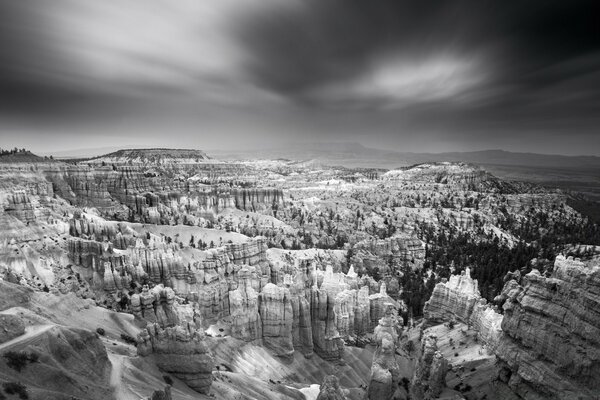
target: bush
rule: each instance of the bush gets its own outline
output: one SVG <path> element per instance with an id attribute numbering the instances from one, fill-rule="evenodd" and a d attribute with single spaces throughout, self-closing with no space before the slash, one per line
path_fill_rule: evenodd
<path id="1" fill-rule="evenodd" d="M 28 360 L 32 363 L 38 362 L 39 360 L 40 355 L 38 353 L 32 352 L 30 354 L 29 352 Z"/>
<path id="2" fill-rule="evenodd" d="M 25 368 L 29 359 L 27 352 L 20 352 L 10 351 L 3 354 L 3 357 L 7 359 L 7 366 L 20 372 Z"/>
<path id="3" fill-rule="evenodd" d="M 167 384 L 172 386 L 173 385 L 173 381 L 171 377 L 167 375 L 165 375 L 164 374 L 163 379 Z"/>
<path id="4" fill-rule="evenodd" d="M 103 328 L 99 327 L 96 330 L 96 331 L 99 335 L 104 336 L 105 334 L 105 330 Z"/>
<path id="5" fill-rule="evenodd" d="M 136 345 L 137 345 L 137 343 L 136 339 L 129 335 L 125 334 L 121 334 L 120 336 L 122 340 L 129 344 Z"/>
<path id="6" fill-rule="evenodd" d="M 18 394 L 20 399 L 21 399 L 25 400 L 30 398 L 29 397 L 26 388 L 23 384 L 16 382 L 5 382 L 7 383 L 3 383 L 4 392 L 10 395 L 14 394 Z"/>

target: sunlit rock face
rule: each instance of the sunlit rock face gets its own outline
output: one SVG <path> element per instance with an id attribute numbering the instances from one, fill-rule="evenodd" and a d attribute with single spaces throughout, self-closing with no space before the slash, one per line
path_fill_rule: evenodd
<path id="1" fill-rule="evenodd" d="M 500 343 L 497 353 L 511 372 L 508 382 L 509 386 L 524 398 L 538 399 L 545 398 L 558 399 L 595 398 L 600 391 L 600 267 L 597 261 L 585 263 L 574 259 L 557 256 L 552 274 L 549 278 L 543 277 L 535 270 L 523 277 L 521 288 L 506 285 L 507 299 L 504 305 L 504 318 L 501 325 L 505 335 Z"/>
<path id="2" fill-rule="evenodd" d="M 461 322 L 468 323 L 476 303 L 481 297 L 478 288 L 477 281 L 471 278 L 468 267 L 461 275 L 452 275 L 448 282 L 442 282 L 437 284 L 428 302 L 426 302 L 424 309 L 424 314 L 427 320 L 434 322 L 439 322 L 455 320 L 460 320 Z"/>
<path id="3" fill-rule="evenodd" d="M 412 398 L 416 400 L 429 399 L 437 398 L 446 386 L 445 377 L 448 370 L 448 362 L 437 349 L 437 338 L 434 336 L 426 336 L 421 343 L 421 355 L 417 363 L 410 390 Z"/>
<path id="4" fill-rule="evenodd" d="M 259 295 L 256 290 L 252 287 L 251 278 L 252 271 L 247 268 L 242 268 L 239 273 L 240 284 L 236 290 L 229 292 L 229 296 L 230 314 L 232 323 L 231 332 L 231 336 L 247 341 L 257 340 L 262 338 L 262 323 L 259 311 Z"/>
<path id="5" fill-rule="evenodd" d="M 294 315 L 289 290 L 285 288 L 269 283 L 262 290 L 259 296 L 259 311 L 262 322 L 262 333 L 265 345 L 274 351 L 277 355 L 286 356 L 292 355 L 294 351 L 293 338 L 292 339 L 293 319 Z"/>
<path id="6" fill-rule="evenodd" d="M 80 166 L 69 168 L 62 174 L 49 176 L 60 196 L 79 206 L 86 207 L 94 207 L 107 217 L 158 224 L 169 224 L 175 222 L 188 223 L 198 218 L 214 219 L 215 215 L 228 208 L 235 208 L 248 211 L 269 210 L 283 203 L 283 193 L 280 189 L 264 188 L 232 188 L 228 185 L 222 186 L 210 183 L 213 179 L 199 178 L 193 174 L 196 170 L 191 165 L 189 170 L 176 171 L 162 165 L 161 172 L 149 171 L 147 167 L 137 165 L 127 166 L 113 164 L 109 165 Z"/>

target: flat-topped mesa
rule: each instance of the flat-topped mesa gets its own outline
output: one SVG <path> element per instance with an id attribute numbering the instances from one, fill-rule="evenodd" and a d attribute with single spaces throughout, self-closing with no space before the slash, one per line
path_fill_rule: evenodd
<path id="1" fill-rule="evenodd" d="M 421 355 L 418 360 L 410 388 L 411 398 L 416 400 L 431 399 L 437 398 L 446 386 L 445 376 L 448 370 L 448 362 L 437 349 L 437 337 L 433 335 L 429 335 L 424 338 L 421 343 Z"/>
<path id="2" fill-rule="evenodd" d="M 515 190 L 511 185 L 499 179 L 478 166 L 460 162 L 439 162 L 435 163 L 424 163 L 405 168 L 393 170 L 386 172 L 381 178 L 389 182 L 401 182 L 422 183 L 451 186 L 454 190 L 470 190 L 482 192 L 514 192 Z"/>
<path id="3" fill-rule="evenodd" d="M 167 164 L 171 165 L 200 163 L 211 159 L 204 151 L 193 149 L 178 149 L 156 148 L 149 149 L 123 149 L 101 156 L 86 160 L 85 163 L 97 165 L 103 164 L 114 164 L 118 165 L 123 164 L 127 165 L 144 164 Z"/>
<path id="4" fill-rule="evenodd" d="M 505 334 L 497 350 L 498 357 L 504 360 L 509 371 L 507 383 L 518 394 L 527 399 L 595 399 L 600 391 L 600 266 L 597 259 L 588 263 L 558 255 L 556 259 L 552 275 L 548 278 L 534 270 L 522 278 L 521 286 L 506 284 L 504 292 L 507 298 L 504 304 L 504 317 L 502 321 L 502 329 Z"/>
<path id="5" fill-rule="evenodd" d="M 199 393 L 208 394 L 212 383 L 212 372 L 214 365 L 214 361 L 204 340 L 204 333 L 192 323 L 184 322 L 183 324 L 171 327 L 163 328 L 158 324 L 149 324 L 138 336 L 138 355 L 145 357 L 151 356 L 160 369 L 175 376 Z"/>
<path id="6" fill-rule="evenodd" d="M 427 321 L 440 323 L 446 321 L 459 320 L 465 323 L 469 323 L 469 319 L 477 302 L 481 297 L 478 289 L 478 285 L 477 281 L 471 278 L 469 268 L 467 268 L 459 275 L 452 275 L 448 282 L 441 282 L 436 285 L 430 299 L 425 303 L 424 310 L 424 315 Z"/>

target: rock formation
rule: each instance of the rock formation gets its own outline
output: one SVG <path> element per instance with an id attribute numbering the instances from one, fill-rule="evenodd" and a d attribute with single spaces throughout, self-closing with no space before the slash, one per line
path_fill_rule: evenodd
<path id="1" fill-rule="evenodd" d="M 410 390 L 412 398 L 416 400 L 429 399 L 437 398 L 442 391 L 446 386 L 445 377 L 448 370 L 448 362 L 437 349 L 437 338 L 434 336 L 428 336 L 423 339 L 421 343 L 421 355 L 417 363 Z"/>
<path id="2" fill-rule="evenodd" d="M 600 391 L 600 267 L 596 261 L 586 263 L 558 255 L 551 277 L 542 277 L 536 269 L 523 277 L 522 286 L 505 285 L 506 299 L 502 324 L 504 335 L 497 350 L 498 357 L 504 361 L 511 373 L 506 377 L 508 385 L 518 394 L 527 399 L 594 399 Z"/>
<path id="3" fill-rule="evenodd" d="M 273 350 L 277 355 L 286 356 L 293 355 L 294 349 L 292 334 L 293 324 L 293 310 L 289 290 L 269 283 L 263 289 L 259 296 L 259 311 L 262 322 L 262 335 L 266 346 Z"/>
<path id="4" fill-rule="evenodd" d="M 476 303 L 481 297 L 478 289 L 478 285 L 477 281 L 471 278 L 469 269 L 468 268 L 460 274 L 462 275 L 452 275 L 448 282 L 442 282 L 437 284 L 431 297 L 424 307 L 424 314 L 427 320 L 434 322 L 441 322 L 455 320 L 460 320 L 461 322 L 468 323 Z"/>
<path id="5" fill-rule="evenodd" d="M 587 263 L 558 256 L 552 274 L 549 278 L 541 276 L 535 269 L 521 279 L 521 286 L 517 281 L 521 274 L 511 274 L 498 301 L 504 301 L 504 315 L 499 314 L 481 298 L 477 289 L 477 282 L 472 280 L 467 272 L 460 276 L 452 277 L 449 282 L 437 284 L 431 298 L 426 304 L 424 312 L 426 320 L 433 322 L 458 320 L 468 324 L 478 331 L 478 337 L 501 359 L 500 379 L 524 399 L 592 399 L 600 388 L 600 315 L 598 311 L 600 303 L 600 268 L 595 260 Z"/>
<path id="6" fill-rule="evenodd" d="M 204 333 L 188 322 L 183 325 L 163 328 L 158 324 L 149 324 L 138 337 L 138 355 L 143 356 L 151 356 L 160 369 L 173 375 L 184 382 L 197 392 L 205 394 L 209 393 L 212 380 L 212 373 L 214 362 L 204 341 Z"/>
<path id="7" fill-rule="evenodd" d="M 240 281 L 237 289 L 233 291 L 229 292 L 229 301 L 231 321 L 231 335 L 236 338 L 248 341 L 258 340 L 262 338 L 262 323 L 259 311 L 259 303 L 257 291 L 252 287 L 251 280 L 251 271 L 247 268 L 242 268 L 238 273 Z"/>
<path id="8" fill-rule="evenodd" d="M 320 390 L 316 400 L 346 400 L 346 397 L 343 393 L 339 383 L 339 379 L 334 375 L 327 375 L 323 380 L 320 386 Z"/>
<path id="9" fill-rule="evenodd" d="M 395 354 L 399 336 L 398 327 L 398 321 L 396 317 L 396 310 L 391 302 L 385 305 L 386 310 L 384 316 L 380 319 L 379 324 L 375 329 L 374 336 L 377 347 L 373 359 L 369 386 L 368 391 L 368 399 L 373 400 L 379 399 L 384 400 L 390 399 L 395 395 L 396 391 L 401 390 L 399 383 L 401 379 L 399 366 Z"/>

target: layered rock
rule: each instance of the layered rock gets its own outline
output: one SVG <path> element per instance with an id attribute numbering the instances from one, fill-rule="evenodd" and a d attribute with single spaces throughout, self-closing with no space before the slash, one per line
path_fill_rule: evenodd
<path id="1" fill-rule="evenodd" d="M 294 351 L 294 347 L 292 335 L 293 323 L 293 309 L 291 300 L 289 290 L 269 283 L 263 289 L 259 296 L 259 310 L 262 323 L 262 333 L 265 345 L 274 351 L 277 355 L 286 356 L 292 355 Z"/>
<path id="2" fill-rule="evenodd" d="M 344 343 L 337 329 L 335 310 L 335 297 L 331 295 L 325 290 L 314 288 L 310 291 L 311 299 L 311 321 L 314 350 L 320 357 L 326 360 L 336 360 L 341 358 L 344 350 Z"/>
<path id="3" fill-rule="evenodd" d="M 354 246 L 354 250 L 360 255 L 356 259 L 359 268 L 368 268 L 374 266 L 381 266 L 381 259 L 385 259 L 388 263 L 390 259 L 394 260 L 394 264 L 418 269 L 422 268 L 425 258 L 425 243 L 418 238 L 410 236 L 399 235 L 390 238 L 365 240 L 358 243 Z M 368 256 L 376 256 L 376 258 L 372 258 Z"/>
<path id="4" fill-rule="evenodd" d="M 190 387 L 199 393 L 208 394 L 212 381 L 212 371 L 214 367 L 214 361 L 204 340 L 204 333 L 190 322 L 183 325 L 163 328 L 158 324 L 149 324 L 138 337 L 138 354 L 143 357 L 151 356 L 160 369 L 173 375 L 184 382 Z"/>
<path id="5" fill-rule="evenodd" d="M 6 213 L 15 217 L 23 222 L 28 224 L 35 221 L 36 219 L 34 208 L 28 195 L 25 191 L 15 191 L 9 195 L 7 199 L 9 203 L 3 208 Z"/>
<path id="6" fill-rule="evenodd" d="M 421 343 L 421 355 L 417 363 L 410 390 L 412 398 L 416 400 L 429 399 L 437 398 L 446 386 L 445 377 L 448 370 L 448 362 L 437 348 L 437 338 L 431 335 L 424 338 Z"/>
<path id="7" fill-rule="evenodd" d="M 229 301 L 231 321 L 231 334 L 233 337 L 247 341 L 254 341 L 262 338 L 262 323 L 259 308 L 258 294 L 251 284 L 251 271 L 247 268 L 242 268 L 239 273 L 240 282 L 237 289 L 229 292 Z"/>
<path id="8" fill-rule="evenodd" d="M 476 303 L 481 297 L 478 289 L 478 285 L 477 281 L 471 278 L 469 269 L 468 268 L 460 274 L 462 275 L 452 275 L 448 282 L 441 282 L 436 285 L 430 299 L 425 303 L 424 310 L 424 315 L 428 321 L 440 323 L 446 321 L 458 320 L 464 323 L 468 323 Z"/>
<path id="9" fill-rule="evenodd" d="M 528 399 L 593 399 L 600 391 L 600 266 L 595 262 L 586 263 L 558 255 L 551 278 L 542 277 L 536 269 L 523 278 L 522 286 L 506 285 L 505 290 L 507 299 L 504 305 L 504 317 L 502 321 L 502 329 L 505 333 L 497 350 L 498 355 L 510 370 L 510 377 L 506 377 L 509 386 L 519 395 Z"/>

